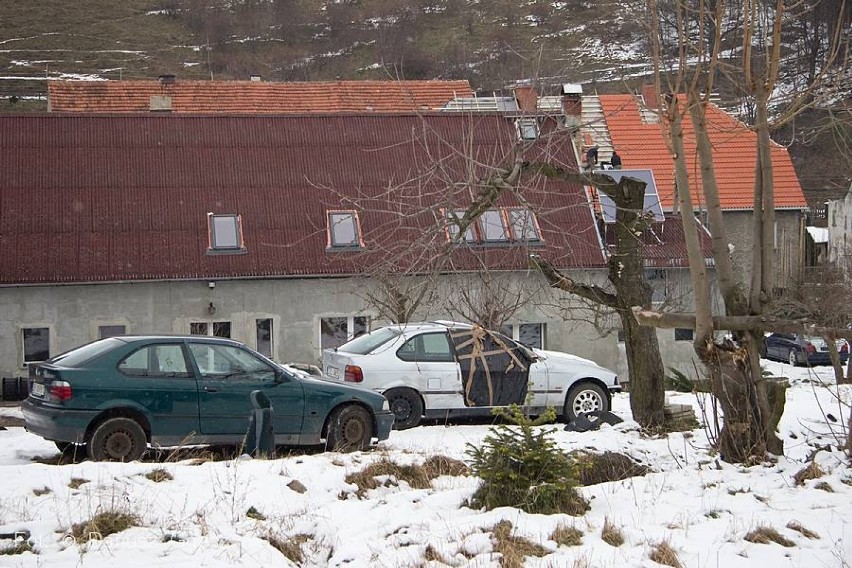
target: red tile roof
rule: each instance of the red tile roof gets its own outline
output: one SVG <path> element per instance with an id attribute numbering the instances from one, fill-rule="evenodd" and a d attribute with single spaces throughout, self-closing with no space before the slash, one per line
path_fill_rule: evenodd
<path id="1" fill-rule="evenodd" d="M 684 235 L 682 220 L 680 215 L 666 214 L 663 222 L 654 222 L 640 235 L 640 245 L 646 266 L 663 268 L 668 267 L 680 267 L 687 268 L 689 264 Z M 713 263 L 712 245 L 711 238 L 707 230 L 696 221 L 699 238 L 704 255 L 705 261 L 708 265 Z M 615 253 L 616 238 L 614 224 L 607 224 L 604 228 L 604 240 L 611 253 Z"/>
<path id="2" fill-rule="evenodd" d="M 497 114 L 428 114 L 418 115 L 369 114 L 244 116 L 228 115 L 118 115 L 57 114 L 0 116 L 0 285 L 146 280 L 343 275 L 363 273 L 394 257 L 400 267 L 422 266 L 446 245 L 442 233 L 435 231 L 442 207 L 467 208 L 485 166 L 498 164 L 517 140 L 513 120 Z M 591 211 L 581 186 L 528 175 L 523 181 L 524 195 L 537 215 L 544 243 L 536 250 L 562 268 L 603 267 L 604 260 Z M 444 270 L 512 269 L 527 268 L 527 250 L 519 245 L 454 249 Z M 363 252 L 330 252 L 326 250 L 326 209 L 357 209 L 367 246 Z M 241 214 L 246 255 L 208 255 L 207 213 Z M 565 168 L 577 168 L 569 138 L 563 135 L 542 151 Z M 516 195 L 505 194 L 497 204 L 501 206 L 520 205 Z"/>
<path id="3" fill-rule="evenodd" d="M 623 168 L 649 168 L 653 170 L 663 208 L 670 211 L 674 204 L 674 161 L 664 143 L 660 123 L 644 123 L 636 98 L 631 95 L 601 95 L 600 100 L 613 146 L 622 158 Z M 708 131 L 713 146 L 715 169 L 722 208 L 728 210 L 751 210 L 753 206 L 753 189 L 756 152 L 756 134 L 714 105 L 709 105 L 707 113 Z M 776 209 L 800 209 L 808 206 L 786 148 L 773 144 L 772 155 Z M 700 175 L 693 127 L 687 119 L 684 123 L 684 142 L 693 194 L 693 204 L 698 208 L 703 203 L 703 195 L 700 190 Z"/>
<path id="4" fill-rule="evenodd" d="M 48 81 L 49 109 L 54 112 L 150 112 L 152 96 L 169 96 L 173 113 L 317 113 L 350 112 L 408 112 L 441 108 L 456 96 L 469 97 L 473 94 L 468 81 L 367 81 L 291 82 L 281 83 L 246 81 L 176 81 L 169 83 L 153 80 L 131 81 Z"/>

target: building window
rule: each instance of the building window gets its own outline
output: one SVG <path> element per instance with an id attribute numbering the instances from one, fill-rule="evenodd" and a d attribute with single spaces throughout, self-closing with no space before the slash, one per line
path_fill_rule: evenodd
<path id="1" fill-rule="evenodd" d="M 367 332 L 368 328 L 369 320 L 368 316 L 341 316 L 337 317 L 325 317 L 320 319 L 320 341 L 321 349 L 325 349 L 338 347 L 346 342 Z"/>
<path id="2" fill-rule="evenodd" d="M 451 212 L 446 212 L 445 215 L 447 222 L 447 236 L 450 241 L 454 241 L 457 239 L 460 229 L 458 222 L 463 218 L 465 211 L 461 210 Z M 474 230 L 475 222 L 470 224 L 465 232 L 463 240 L 467 242 L 476 242 L 477 238 Z"/>
<path id="3" fill-rule="evenodd" d="M 215 322 L 190 322 L 190 335 L 201 335 L 225 338 L 231 338 L 231 321 L 219 321 Z"/>
<path id="4" fill-rule="evenodd" d="M 241 216 L 234 214 L 218 214 L 208 213 L 209 246 L 208 250 L 208 254 L 232 254 L 245 253 L 246 249 L 243 245 L 243 239 L 241 223 Z"/>
<path id="5" fill-rule="evenodd" d="M 363 246 L 361 239 L 359 218 L 356 211 L 330 211 L 327 213 L 328 231 L 328 248 L 358 248 Z"/>
<path id="6" fill-rule="evenodd" d="M 507 243 L 511 241 L 540 241 L 540 234 L 534 214 L 530 210 L 522 208 L 502 208 L 485 210 L 476 222 L 470 224 L 464 236 L 464 241 L 471 243 Z M 445 214 L 447 222 L 447 234 L 448 240 L 453 241 L 457 239 L 459 231 L 459 220 L 465 215 L 463 210 Z"/>
<path id="7" fill-rule="evenodd" d="M 685 328 L 674 328 L 674 337 L 675 341 L 693 341 L 694 337 L 694 330 Z"/>
<path id="8" fill-rule="evenodd" d="M 501 332 L 508 337 L 522 344 L 532 348 L 544 349 L 546 325 L 542 323 L 523 323 L 519 324 L 506 324 L 501 327 Z"/>
<path id="9" fill-rule="evenodd" d="M 516 208 L 514 209 L 508 209 L 509 226 L 511 231 L 512 236 L 515 240 L 528 241 L 538 241 L 540 238 L 536 220 L 531 210 Z"/>
<path id="10" fill-rule="evenodd" d="M 50 335 L 49 328 L 45 327 L 39 327 L 35 328 L 22 328 L 23 364 L 27 364 L 45 361 L 50 358 Z"/>
<path id="11" fill-rule="evenodd" d="M 644 273 L 647 282 L 652 289 L 652 303 L 657 304 L 663 303 L 667 297 L 667 274 L 664 269 L 654 268 L 652 269 L 645 269 Z"/>
<path id="12" fill-rule="evenodd" d="M 273 321 L 270 317 L 266 319 L 256 319 L 256 350 L 267 357 L 272 358 L 273 348 L 272 331 L 273 333 Z"/>
<path id="13" fill-rule="evenodd" d="M 538 138 L 538 125 L 535 118 L 521 118 L 516 121 L 516 126 L 518 130 L 519 137 L 523 140 L 534 140 Z"/>
<path id="14" fill-rule="evenodd" d="M 486 242 L 505 242 L 510 240 L 505 227 L 503 216 L 499 210 L 494 209 L 484 211 L 481 216 L 480 220 L 481 236 L 482 240 Z"/>
<path id="15" fill-rule="evenodd" d="M 126 334 L 126 326 L 122 325 L 98 325 L 98 339 L 103 339 L 111 337 L 118 336 Z"/>

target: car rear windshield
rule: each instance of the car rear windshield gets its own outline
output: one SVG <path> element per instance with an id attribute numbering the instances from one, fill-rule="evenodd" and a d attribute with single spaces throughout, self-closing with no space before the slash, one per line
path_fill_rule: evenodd
<path id="1" fill-rule="evenodd" d="M 354 339 L 336 349 L 343 352 L 363 355 L 371 352 L 380 346 L 400 335 L 400 331 L 395 329 L 383 328 Z"/>
<path id="2" fill-rule="evenodd" d="M 78 366 L 122 344 L 122 341 L 112 338 L 96 341 L 68 351 L 53 358 L 50 362 L 59 364 L 66 367 L 73 367 Z"/>

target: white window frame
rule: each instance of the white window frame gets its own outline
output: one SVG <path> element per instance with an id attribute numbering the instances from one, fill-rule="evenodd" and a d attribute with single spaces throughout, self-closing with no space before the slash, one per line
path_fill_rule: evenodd
<path id="1" fill-rule="evenodd" d="M 233 339 L 234 323 L 232 320 L 225 320 L 221 319 L 215 320 L 199 320 L 191 320 L 189 323 L 189 328 L 188 334 L 200 337 L 221 337 L 214 335 L 214 324 L 221 323 L 226 323 L 230 325 L 230 335 L 226 338 Z M 204 334 L 193 334 L 191 329 L 193 324 L 207 324 L 207 332 Z"/>
<path id="2" fill-rule="evenodd" d="M 532 117 L 524 117 L 516 119 L 515 124 L 519 139 L 529 141 L 538 139 L 540 134 L 538 122 L 536 118 Z M 532 136 L 528 135 L 532 132 Z"/>
<path id="3" fill-rule="evenodd" d="M 520 336 L 520 326 L 525 325 L 536 325 L 540 327 L 541 346 L 535 348 L 546 349 L 546 338 L 547 326 L 545 322 L 518 322 L 516 323 L 505 323 L 503 327 L 510 327 L 511 331 L 510 338 L 515 341 L 521 343 Z"/>
<path id="4" fill-rule="evenodd" d="M 541 242 L 541 231 L 536 217 L 533 211 L 528 208 L 518 207 L 509 207 L 505 209 L 505 217 L 508 230 L 513 240 L 524 242 Z M 519 212 L 525 214 L 528 223 L 524 223 L 524 229 L 530 229 L 534 232 L 534 237 L 524 237 L 515 233 L 515 225 L 512 218 L 513 214 Z"/>
<path id="5" fill-rule="evenodd" d="M 317 345 L 321 353 L 323 349 L 322 336 L 322 320 L 334 318 L 346 318 L 347 330 L 347 337 L 346 341 L 349 341 L 355 337 L 354 332 L 354 318 L 366 318 L 365 328 L 366 332 L 370 333 L 372 318 L 369 314 L 362 313 L 350 314 L 331 314 L 324 314 L 317 317 L 316 325 L 317 335 Z"/>
<path id="6" fill-rule="evenodd" d="M 54 352 L 53 342 L 54 335 L 52 326 L 45 324 L 31 324 L 19 327 L 20 347 L 20 360 L 22 368 L 26 368 L 28 365 L 40 363 L 44 361 L 49 360 Z M 24 330 L 34 330 L 36 329 L 46 329 L 48 334 L 48 351 L 46 359 L 36 360 L 27 360 L 26 355 L 26 351 L 24 337 Z"/>
<path id="7" fill-rule="evenodd" d="M 352 250 L 364 248 L 364 246 L 359 215 L 356 210 L 326 210 L 327 230 L 327 249 L 332 250 Z M 336 243 L 334 236 L 334 225 L 342 223 L 342 219 L 338 220 L 333 219 L 334 216 L 347 216 L 351 219 L 352 227 L 354 233 L 352 242 L 342 243 Z"/>
<path id="8" fill-rule="evenodd" d="M 275 339 L 275 331 L 277 328 L 275 318 L 268 316 L 266 317 L 257 317 L 253 318 L 254 322 L 254 347 L 256 351 L 271 359 L 274 359 L 276 342 Z M 270 322 L 269 339 L 269 355 L 262 353 L 258 344 L 258 322 L 267 320 Z"/>

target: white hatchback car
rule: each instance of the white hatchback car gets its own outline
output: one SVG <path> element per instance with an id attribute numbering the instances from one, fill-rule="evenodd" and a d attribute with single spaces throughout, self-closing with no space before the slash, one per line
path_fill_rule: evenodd
<path id="1" fill-rule="evenodd" d="M 519 404 L 530 414 L 539 414 L 549 407 L 556 407 L 566 423 L 579 414 L 610 409 L 611 394 L 621 390 L 616 373 L 588 360 L 565 353 L 531 349 L 500 334 L 475 325 L 441 321 L 386 326 L 352 340 L 335 349 L 326 349 L 323 353 L 323 371 L 329 378 L 359 384 L 385 395 L 396 417 L 395 428 L 404 429 L 418 425 L 423 417 L 442 418 L 490 414 L 494 407 Z"/>

